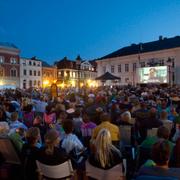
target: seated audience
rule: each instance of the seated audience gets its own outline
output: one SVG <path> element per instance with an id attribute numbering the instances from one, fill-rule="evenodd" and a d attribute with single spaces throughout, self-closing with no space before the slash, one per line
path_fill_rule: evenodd
<path id="1" fill-rule="evenodd" d="M 94 128 L 92 135 L 92 140 L 93 142 L 96 138 L 100 130 L 104 128 L 108 129 L 110 131 L 111 137 L 113 143 L 118 146 L 119 145 L 120 137 L 120 132 L 119 127 L 115 125 L 110 122 L 111 121 L 110 116 L 108 113 L 102 113 L 100 117 L 101 122 L 100 126 L 99 124 L 96 128 Z"/>
<path id="2" fill-rule="evenodd" d="M 46 133 L 44 138 L 45 142 L 45 146 L 41 148 L 38 154 L 38 160 L 44 164 L 51 165 L 56 165 L 64 163 L 66 160 L 67 162 L 68 157 L 65 151 L 65 150 L 60 147 L 59 148 L 60 138 L 58 131 L 51 129 Z"/>
<path id="3" fill-rule="evenodd" d="M 170 177 L 175 177 L 179 179 L 180 177 L 180 172 L 178 168 L 170 168 L 169 169 L 168 164 L 170 157 L 170 148 L 169 143 L 165 140 L 161 140 L 159 141 L 153 145 L 152 150 L 152 160 L 154 161 L 155 165 L 150 167 L 141 167 L 137 175 L 139 176 L 144 175 L 153 176 Z"/>
<path id="4" fill-rule="evenodd" d="M 16 148 L 16 150 L 20 153 L 22 149 L 24 142 L 23 140 L 25 133 L 24 129 L 20 127 L 21 128 L 18 128 L 14 131 L 16 132 L 11 133 L 9 136 L 11 140 Z"/>
<path id="5" fill-rule="evenodd" d="M 172 121 L 168 120 L 168 113 L 164 110 L 163 110 L 160 115 L 160 120 L 162 121 L 163 125 L 164 126 L 168 128 L 169 132 L 171 132 L 173 125 Z"/>
<path id="6" fill-rule="evenodd" d="M 31 128 L 27 130 L 26 135 L 26 143 L 23 145 L 21 153 L 22 159 L 24 170 L 24 179 L 27 180 L 36 180 L 38 179 L 38 175 L 37 170 L 36 161 L 38 154 L 39 150 L 39 146 L 37 146 L 38 142 L 38 141 L 40 138 L 40 132 L 38 128 L 36 127 L 31 127 Z"/>
<path id="7" fill-rule="evenodd" d="M 151 149 L 153 145 L 154 144 L 160 140 L 160 139 L 167 140 L 168 145 L 169 143 L 170 148 L 170 152 L 172 152 L 174 147 L 174 144 L 170 141 L 168 140 L 169 138 L 170 133 L 168 129 L 166 127 L 162 126 L 160 127 L 159 127 L 157 131 L 157 135 L 156 136 L 152 136 L 148 137 L 142 142 L 140 146 L 144 148 L 148 148 Z"/>
<path id="8" fill-rule="evenodd" d="M 111 135 L 109 130 L 107 129 L 102 128 L 99 132 L 92 146 L 90 158 L 89 156 L 89 162 L 94 166 L 104 169 L 109 169 L 118 164 L 122 162 L 121 152 L 112 144 Z"/>
<path id="9" fill-rule="evenodd" d="M 8 134 L 10 129 L 8 123 L 4 121 L 0 122 L 0 137 L 8 137 Z"/>
<path id="10" fill-rule="evenodd" d="M 85 146 L 89 148 L 89 142 L 91 138 L 93 129 L 96 127 L 96 124 L 91 121 L 90 120 L 90 119 L 87 113 L 85 112 L 83 112 L 83 122 L 81 126 L 81 130 L 83 141 Z"/>
<path id="11" fill-rule="evenodd" d="M 9 125 L 10 127 L 10 134 L 14 132 L 16 132 L 14 131 L 18 128 L 22 128 L 26 130 L 27 130 L 27 126 L 21 122 L 19 121 L 18 120 L 18 113 L 17 112 L 13 112 L 11 115 L 11 120 Z"/>

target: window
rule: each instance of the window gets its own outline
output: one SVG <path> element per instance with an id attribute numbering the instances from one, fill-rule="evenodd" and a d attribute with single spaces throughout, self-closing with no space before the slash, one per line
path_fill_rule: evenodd
<path id="1" fill-rule="evenodd" d="M 114 66 L 111 66 L 111 73 L 114 73 Z"/>
<path id="2" fill-rule="evenodd" d="M 32 87 L 32 80 L 29 80 L 29 87 Z"/>
<path id="3" fill-rule="evenodd" d="M 36 62 L 33 62 L 33 65 L 36 66 Z"/>
<path id="4" fill-rule="evenodd" d="M 32 70 L 29 70 L 29 75 L 32 76 Z"/>
<path id="5" fill-rule="evenodd" d="M 145 67 L 145 62 L 140 62 L 141 67 Z"/>
<path id="6" fill-rule="evenodd" d="M 118 65 L 118 72 L 121 72 L 121 65 Z"/>
<path id="7" fill-rule="evenodd" d="M 23 88 L 26 89 L 26 80 L 23 80 Z"/>
<path id="8" fill-rule="evenodd" d="M 36 76 L 36 71 L 34 71 L 34 76 Z"/>
<path id="9" fill-rule="evenodd" d="M 4 63 L 4 56 L 0 56 L 0 64 Z"/>
<path id="10" fill-rule="evenodd" d="M 107 72 L 106 71 L 106 66 L 104 66 L 103 69 L 103 73 Z"/>
<path id="11" fill-rule="evenodd" d="M 34 86 L 36 86 L 36 80 L 34 80 Z"/>
<path id="12" fill-rule="evenodd" d="M 12 64 L 16 64 L 17 63 L 17 59 L 13 57 L 11 57 L 10 62 Z"/>
<path id="13" fill-rule="evenodd" d="M 41 74 L 39 70 L 38 72 L 38 76 L 42 75 Z"/>
<path id="14" fill-rule="evenodd" d="M 10 70 L 10 74 L 12 77 L 16 77 L 17 75 L 17 70 L 16 69 L 12 69 Z"/>
<path id="15" fill-rule="evenodd" d="M 0 77 L 3 77 L 4 73 L 3 68 L 0 68 Z"/>
<path id="16" fill-rule="evenodd" d="M 24 74 L 26 77 L 27 73 L 26 69 L 24 69 L 24 70 Z"/>
<path id="17" fill-rule="evenodd" d="M 32 62 L 30 60 L 29 63 L 30 67 L 32 64 Z"/>
<path id="18" fill-rule="evenodd" d="M 136 63 L 133 63 L 133 72 L 136 71 Z"/>
<path id="19" fill-rule="evenodd" d="M 129 72 L 129 64 L 125 64 L 125 72 Z"/>

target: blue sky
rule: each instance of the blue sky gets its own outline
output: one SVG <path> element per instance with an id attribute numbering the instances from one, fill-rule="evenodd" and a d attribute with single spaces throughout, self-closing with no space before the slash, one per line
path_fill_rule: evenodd
<path id="1" fill-rule="evenodd" d="M 180 34 L 180 0 L 98 0 L 0 0 L 0 41 L 5 42 L 11 42 L 18 46 L 21 50 L 21 56 L 26 57 L 36 56 L 52 64 L 55 60 L 62 59 L 65 55 L 70 59 L 75 59 L 79 53 L 83 59 L 92 59 L 104 56 L 124 46 L 127 46 L 133 43 L 137 43 L 157 40 L 160 34 L 166 37 L 172 37 Z"/>

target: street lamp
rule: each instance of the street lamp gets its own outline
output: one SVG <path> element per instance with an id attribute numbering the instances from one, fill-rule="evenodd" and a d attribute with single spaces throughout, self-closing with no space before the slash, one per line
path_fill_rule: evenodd
<path id="1" fill-rule="evenodd" d="M 76 66 L 78 73 L 78 93 L 80 90 L 80 70 L 81 60 L 82 60 L 79 54 L 76 59 Z"/>

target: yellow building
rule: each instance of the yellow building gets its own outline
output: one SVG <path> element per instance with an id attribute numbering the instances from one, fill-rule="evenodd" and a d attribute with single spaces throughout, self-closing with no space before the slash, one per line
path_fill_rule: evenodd
<path id="1" fill-rule="evenodd" d="M 44 61 L 42 63 L 42 76 L 43 88 L 49 87 L 54 83 L 56 83 L 57 79 L 57 70 L 56 66 L 51 66 L 47 63 Z"/>

